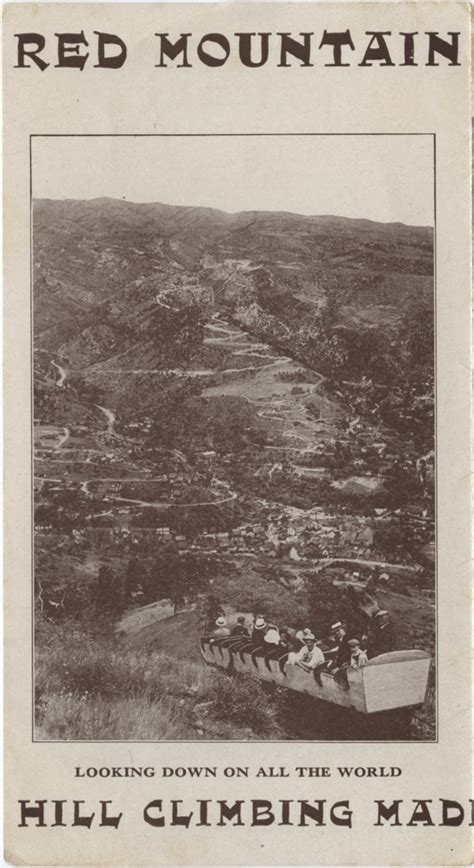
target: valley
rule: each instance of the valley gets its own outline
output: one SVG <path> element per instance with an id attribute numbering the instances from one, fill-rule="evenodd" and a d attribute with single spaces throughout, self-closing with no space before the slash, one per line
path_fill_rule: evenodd
<path id="1" fill-rule="evenodd" d="M 363 614 L 374 600 L 392 606 L 400 641 L 434 653 L 434 401 L 432 323 L 432 232 L 427 228 L 278 213 L 227 214 L 205 209 L 94 200 L 87 202 L 42 201 L 34 203 L 35 565 L 38 610 L 43 617 L 118 616 L 140 606 L 168 599 L 175 611 L 192 611 L 193 648 L 213 600 L 229 611 L 265 611 L 268 617 L 301 625 L 315 617 L 315 587 L 326 582 L 334 606 Z M 171 652 L 158 623 L 144 632 L 143 643 Z M 433 719 L 422 730 L 432 732 Z"/>

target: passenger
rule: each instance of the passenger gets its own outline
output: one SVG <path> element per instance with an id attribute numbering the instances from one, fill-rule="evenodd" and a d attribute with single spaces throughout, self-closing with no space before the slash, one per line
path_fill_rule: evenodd
<path id="1" fill-rule="evenodd" d="M 280 633 L 278 627 L 272 624 L 267 626 L 267 630 L 264 636 L 264 642 L 272 646 L 280 646 Z"/>
<path id="2" fill-rule="evenodd" d="M 238 616 L 236 625 L 232 628 L 231 633 L 232 636 L 241 636 L 248 637 L 249 633 L 245 625 L 245 616 Z"/>
<path id="3" fill-rule="evenodd" d="M 351 650 L 349 646 L 349 639 L 345 627 L 341 621 L 337 621 L 331 627 L 331 631 L 337 644 L 333 661 L 333 666 L 338 669 L 346 665 L 350 662 L 351 654 Z"/>
<path id="4" fill-rule="evenodd" d="M 287 625 L 285 625 L 280 632 L 280 640 L 281 644 L 288 652 L 292 652 L 300 650 L 301 644 L 297 638 L 297 634 L 295 630 Z"/>
<path id="5" fill-rule="evenodd" d="M 310 628 L 304 628 L 303 630 L 299 630 L 296 634 L 296 638 L 301 642 L 299 643 L 304 643 L 306 637 L 312 635 L 312 632 Z"/>
<path id="6" fill-rule="evenodd" d="M 216 626 L 213 632 L 213 636 L 216 638 L 224 638 L 230 636 L 230 631 L 227 625 L 226 619 L 222 616 L 219 616 L 215 622 Z"/>
<path id="7" fill-rule="evenodd" d="M 320 640 L 317 640 L 313 633 L 307 633 L 304 642 L 304 646 L 295 654 L 290 655 L 288 662 L 302 669 L 307 672 L 311 672 L 325 664 L 325 659 L 320 647 L 321 643 Z"/>
<path id="8" fill-rule="evenodd" d="M 362 650 L 360 641 L 357 639 L 351 639 L 348 644 L 351 650 L 350 667 L 356 670 L 365 666 L 368 662 L 368 658 L 366 652 Z"/>
<path id="9" fill-rule="evenodd" d="M 258 615 L 255 620 L 254 627 L 252 633 L 252 640 L 253 644 L 257 647 L 263 647 L 265 643 L 265 635 L 268 628 L 267 622 L 266 622 L 264 616 Z"/>
<path id="10" fill-rule="evenodd" d="M 372 657 L 387 653 L 396 649 L 396 643 L 395 636 L 389 613 L 385 610 L 379 610 L 373 617 L 370 631 L 369 632 L 369 656 Z"/>

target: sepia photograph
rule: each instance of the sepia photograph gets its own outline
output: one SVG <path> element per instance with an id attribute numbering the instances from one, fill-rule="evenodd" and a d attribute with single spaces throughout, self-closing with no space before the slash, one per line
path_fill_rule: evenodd
<path id="1" fill-rule="evenodd" d="M 170 741 L 434 742 L 437 738 L 436 643 L 435 360 L 435 172 L 432 134 L 284 134 L 262 135 L 49 135 L 31 137 L 31 250 L 33 457 L 34 498 L 33 737 L 37 742 Z"/>

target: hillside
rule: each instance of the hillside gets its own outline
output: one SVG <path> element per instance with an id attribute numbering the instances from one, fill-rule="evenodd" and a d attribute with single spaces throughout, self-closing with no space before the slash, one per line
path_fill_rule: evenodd
<path id="1" fill-rule="evenodd" d="M 219 739 L 257 740 L 304 739 L 342 740 L 348 737 L 370 738 L 373 733 L 370 723 L 348 712 L 342 713 L 324 703 L 316 703 L 309 697 L 266 685 L 251 676 L 226 674 L 205 666 L 195 655 L 176 659 L 174 649 L 186 620 L 184 615 L 178 617 L 180 626 L 172 624 L 173 618 L 164 623 L 170 628 L 164 642 L 171 642 L 172 634 L 176 631 L 171 650 L 157 649 L 149 638 L 145 645 L 131 644 L 107 634 L 106 628 L 93 634 L 90 626 L 74 624 L 54 626 L 40 619 L 36 626 L 40 641 L 36 656 L 35 703 L 37 740 L 118 740 L 141 741 Z M 422 739 L 431 733 L 424 714 L 419 712 L 411 726 L 411 734 L 404 729 L 396 737 Z M 393 739 L 393 731 L 387 721 L 387 731 L 376 731 L 379 740 Z"/>
<path id="2" fill-rule="evenodd" d="M 89 619 L 93 629 L 107 613 L 109 633 L 116 618 L 164 599 L 188 612 L 151 626 L 127 643 L 93 631 L 85 641 L 93 673 L 102 656 L 113 670 L 159 655 L 151 663 L 173 672 L 172 713 L 146 694 L 142 723 L 128 711 L 103 731 L 167 733 L 154 720 L 171 714 L 170 728 L 189 735 L 189 723 L 182 720 L 179 667 L 183 660 L 194 680 L 212 678 L 213 691 L 224 676 L 206 674 L 196 657 L 201 624 L 198 604 L 206 610 L 206 630 L 221 610 L 264 614 L 281 626 L 311 627 L 330 649 L 330 624 L 343 617 L 353 635 L 366 635 L 377 606 L 389 609 L 400 647 L 434 651 L 434 415 L 432 230 L 328 216 L 257 212 L 229 214 L 211 209 L 101 199 L 89 201 L 36 201 L 33 208 L 35 512 L 35 589 L 38 616 L 56 627 Z M 55 737 L 75 726 L 77 709 L 90 708 L 59 672 L 44 633 L 38 633 L 37 648 L 48 712 L 38 704 L 37 727 Z M 259 725 L 284 737 L 351 738 L 352 727 L 323 718 L 315 725 L 312 705 L 287 718 L 284 697 L 277 713 L 272 698 L 253 682 L 235 695 L 251 694 L 266 719 L 247 735 L 255 738 Z M 119 675 L 111 709 L 107 684 L 100 672 L 94 701 L 99 720 L 113 720 L 122 698 L 136 694 L 128 676 Z M 211 725 L 199 727 L 213 737 L 242 731 L 227 694 Z M 434 731 L 434 706 L 431 700 L 426 722 L 421 716 L 417 737 L 430 738 Z M 204 683 L 202 702 L 209 703 L 210 684 Z M 86 714 L 80 732 L 94 730 Z"/>
<path id="3" fill-rule="evenodd" d="M 151 649 L 133 650 L 103 632 L 92 635 L 89 628 L 75 626 L 67 636 L 64 629 L 41 622 L 37 626 L 41 640 L 36 658 L 36 704 L 37 738 L 51 740 L 143 740 L 221 738 L 253 739 L 279 736 L 281 731 L 275 719 L 275 707 L 261 702 L 261 689 L 256 679 L 239 680 L 224 678 L 196 662 L 180 660 Z"/>
<path id="4" fill-rule="evenodd" d="M 68 358 L 81 370 L 100 360 L 109 360 L 127 350 L 141 359 L 140 345 L 152 338 L 150 321 L 191 303 L 209 306 L 213 311 L 255 307 L 253 320 L 267 313 L 293 328 L 308 322 L 327 304 L 337 309 L 334 325 L 398 330 L 403 316 L 415 302 L 430 306 L 432 301 L 432 230 L 425 228 L 333 217 L 312 217 L 283 213 L 249 212 L 230 214 L 210 209 L 176 207 L 158 204 L 135 204 L 116 200 L 102 199 L 83 202 L 38 200 L 34 203 L 35 325 L 36 346 Z"/>

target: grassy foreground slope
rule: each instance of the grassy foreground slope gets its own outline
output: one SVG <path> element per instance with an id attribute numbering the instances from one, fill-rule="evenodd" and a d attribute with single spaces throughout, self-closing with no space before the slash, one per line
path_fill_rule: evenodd
<path id="1" fill-rule="evenodd" d="M 276 706 L 269 693 L 262 703 L 262 687 L 256 679 L 229 677 L 202 665 L 199 658 L 194 662 L 174 658 L 152 648 L 136 648 L 128 646 L 123 640 L 98 629 L 92 633 L 76 623 L 56 625 L 37 619 L 37 632 L 42 634 L 37 646 L 35 691 L 36 709 L 36 737 L 40 740 L 124 740 L 145 740 L 219 738 L 247 739 L 280 737 L 281 733 L 276 721 Z"/>
<path id="2" fill-rule="evenodd" d="M 325 741 L 344 741 L 349 739 L 433 739 L 434 689 L 430 688 L 425 708 L 417 712 L 408 730 L 397 732 L 379 721 L 376 730 L 372 731 L 370 722 L 325 703 L 317 703 L 310 697 L 264 683 L 250 676 L 233 675 L 206 667 L 199 656 L 187 659 L 187 648 L 180 659 L 163 650 L 157 650 L 152 634 L 140 645 L 97 625 L 92 629 L 72 621 L 55 624 L 37 617 L 36 631 L 40 636 L 36 644 L 35 715 L 37 740 L 74 741 L 122 740 L 141 741 L 218 739 L 229 740 L 258 740 L 319 739 Z M 164 645 L 172 638 L 175 628 L 174 619 L 168 619 L 169 630 Z"/>

